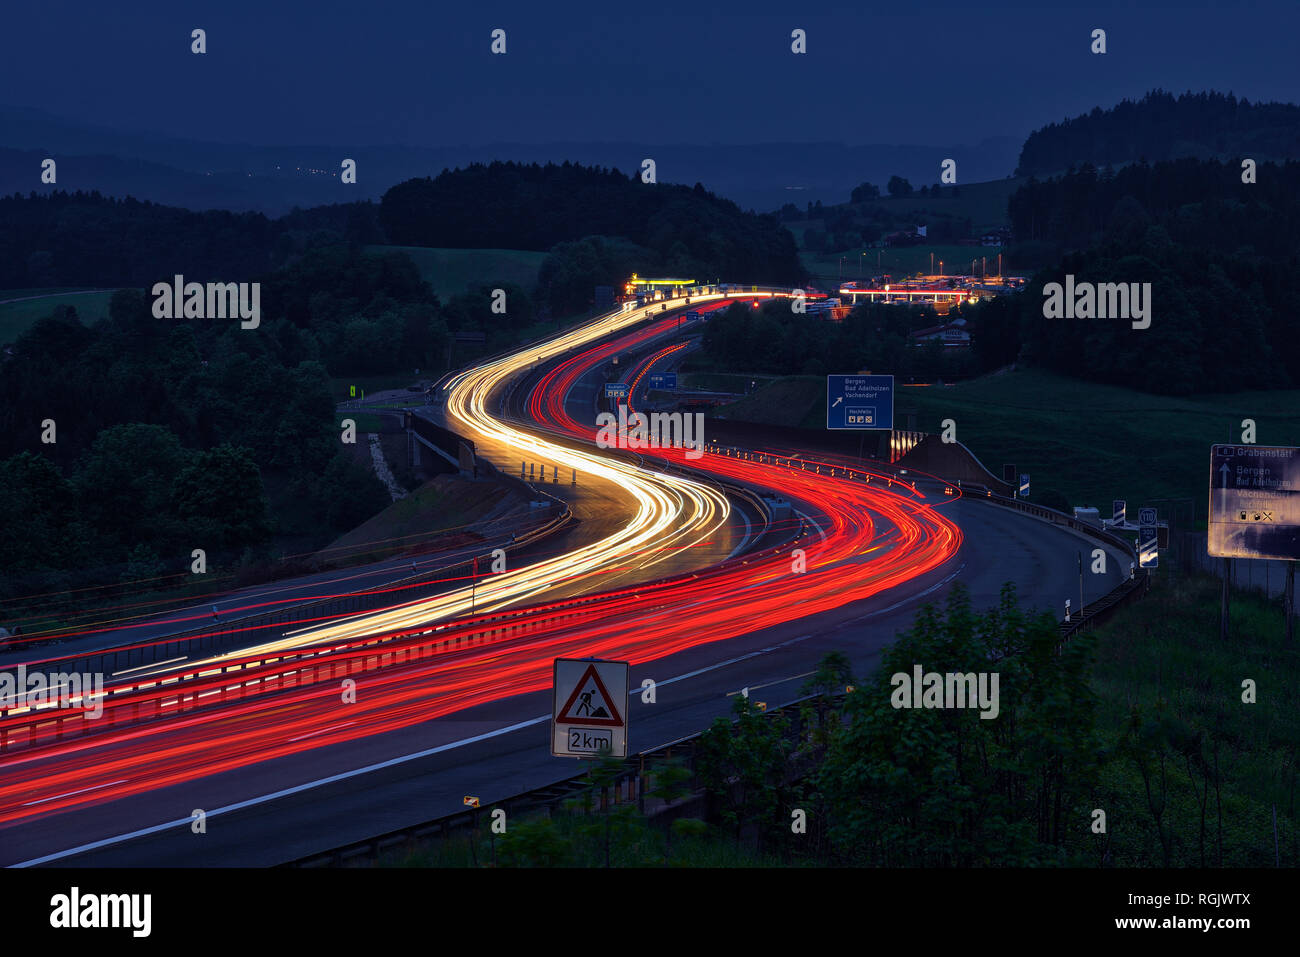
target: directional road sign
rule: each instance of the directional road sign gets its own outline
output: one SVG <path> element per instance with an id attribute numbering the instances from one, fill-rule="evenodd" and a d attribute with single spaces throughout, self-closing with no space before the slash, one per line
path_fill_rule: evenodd
<path id="1" fill-rule="evenodd" d="M 605 383 L 605 396 L 608 398 L 627 398 L 629 391 L 627 383 Z"/>
<path id="2" fill-rule="evenodd" d="M 558 659 L 554 660 L 553 711 L 551 753 L 556 756 L 573 757 L 595 757 L 604 750 L 617 757 L 627 757 L 628 678 L 629 663 L 591 659 Z"/>
<path id="3" fill-rule="evenodd" d="M 894 376 L 890 375 L 827 375 L 827 429 L 893 430 L 893 417 Z"/>
<path id="4" fill-rule="evenodd" d="M 1300 448 L 1247 445 L 1214 445 L 1211 451 L 1208 551 L 1210 556 L 1300 560 Z"/>
<path id="5" fill-rule="evenodd" d="M 677 373 L 651 373 L 646 376 L 649 389 L 656 389 L 673 390 L 677 389 Z"/>
<path id="6" fill-rule="evenodd" d="M 1126 500 L 1112 500 L 1113 523 L 1124 524 L 1126 521 Z"/>

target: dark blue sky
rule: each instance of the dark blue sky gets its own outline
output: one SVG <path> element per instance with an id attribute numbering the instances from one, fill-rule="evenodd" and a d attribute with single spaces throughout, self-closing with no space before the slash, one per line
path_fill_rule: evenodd
<path id="1" fill-rule="evenodd" d="M 837 139 L 852 143 L 955 143 L 1002 135 L 1021 137 L 1038 126 L 1159 87 L 1172 91 L 1215 89 L 1254 99 L 1296 100 L 1296 46 L 1300 1 L 1102 0 L 1062 5 L 1046 0 L 818 3 L 792 0 L 733 3 L 675 3 L 652 0 L 595 3 L 395 2 L 177 2 L 169 0 L 117 3 L 40 1 L 8 4 L 0 18 L 0 102 L 45 110 L 81 122 L 229 143 L 422 145 L 611 140 L 722 143 Z M 189 31 L 198 25 L 208 31 L 208 55 L 189 54 Z M 496 26 L 508 30 L 508 54 L 489 55 L 489 33 Z M 1107 29 L 1109 52 L 1103 57 L 1088 53 L 1092 28 Z M 790 30 L 808 31 L 808 55 L 790 54 Z"/>

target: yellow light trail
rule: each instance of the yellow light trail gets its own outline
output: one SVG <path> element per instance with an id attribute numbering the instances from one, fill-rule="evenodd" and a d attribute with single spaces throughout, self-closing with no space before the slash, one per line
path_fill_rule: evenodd
<path id="1" fill-rule="evenodd" d="M 614 334 L 668 308 L 685 304 L 684 299 L 659 302 L 653 306 L 609 313 L 557 337 L 459 374 L 443 388 L 447 393 L 446 414 L 457 430 L 477 440 L 497 441 L 525 458 L 530 456 L 615 483 L 631 496 L 636 509 L 630 521 L 617 531 L 597 541 L 555 557 L 511 571 L 488 576 L 474 585 L 380 612 L 365 613 L 324 626 L 314 626 L 254 648 L 241 649 L 239 655 L 273 654 L 305 645 L 415 627 L 449 619 L 470 612 L 492 612 L 532 598 L 581 577 L 627 564 L 629 555 L 658 551 L 658 556 L 642 563 L 645 568 L 675 554 L 679 548 L 704 541 L 729 519 L 732 508 L 724 495 L 711 487 L 681 476 L 672 476 L 586 451 L 573 449 L 515 427 L 487 412 L 489 399 L 535 365 Z M 692 303 L 727 298 L 722 294 L 691 296 Z M 203 663 L 186 663 L 187 671 Z"/>

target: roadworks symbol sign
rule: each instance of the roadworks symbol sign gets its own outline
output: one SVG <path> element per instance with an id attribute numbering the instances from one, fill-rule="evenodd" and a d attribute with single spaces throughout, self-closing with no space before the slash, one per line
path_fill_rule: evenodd
<path id="1" fill-rule="evenodd" d="M 594 664 L 588 666 L 556 718 L 556 723 L 571 723 L 599 727 L 624 727 L 624 720 L 612 696 L 604 685 Z"/>

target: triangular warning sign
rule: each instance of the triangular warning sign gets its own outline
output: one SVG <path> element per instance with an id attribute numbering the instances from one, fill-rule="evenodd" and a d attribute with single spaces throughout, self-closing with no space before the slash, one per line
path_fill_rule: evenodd
<path id="1" fill-rule="evenodd" d="M 585 725 L 613 727 L 623 727 L 624 721 L 602 681 L 595 665 L 590 664 L 556 718 L 557 723 L 575 723 Z"/>

